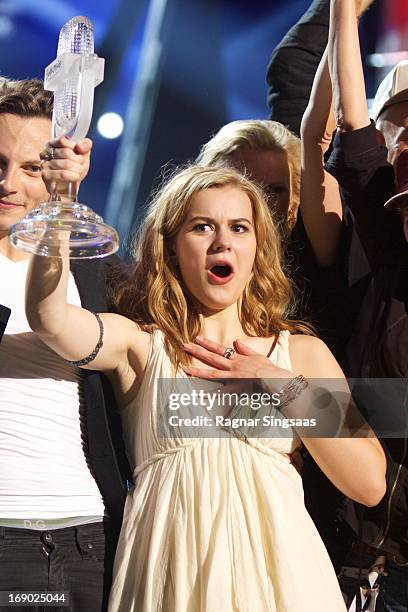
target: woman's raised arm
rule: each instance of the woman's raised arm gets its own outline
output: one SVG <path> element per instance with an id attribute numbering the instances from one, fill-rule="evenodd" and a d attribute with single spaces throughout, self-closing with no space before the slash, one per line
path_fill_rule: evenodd
<path id="1" fill-rule="evenodd" d="M 108 313 L 100 315 L 102 327 L 93 313 L 80 307 L 68 304 L 66 300 L 69 266 L 69 258 L 33 256 L 30 263 L 26 289 L 26 315 L 32 330 L 38 334 L 43 341 L 62 357 L 70 361 L 80 361 L 92 353 L 103 335 L 103 343 L 96 355 L 85 367 L 105 371 L 111 371 L 117 369 L 120 362 L 125 362 L 130 348 L 140 346 L 141 335 L 148 335 L 140 331 L 135 323 L 120 315 Z"/>
<path id="2" fill-rule="evenodd" d="M 111 313 L 96 316 L 91 312 L 80 307 L 68 304 L 66 300 L 69 270 L 68 248 L 64 240 L 65 236 L 61 234 L 54 237 L 61 240 L 54 257 L 33 256 L 31 259 L 26 288 L 26 315 L 31 328 L 40 336 L 43 341 L 62 357 L 70 361 L 80 361 L 92 354 L 93 358 L 86 363 L 77 364 L 84 367 L 105 371 L 112 371 L 126 364 L 130 358 L 136 374 L 143 371 L 151 338 L 146 332 L 142 332 L 134 322 L 122 316 Z M 64 181 L 81 182 L 88 170 L 91 142 L 87 139 L 75 145 L 64 137 L 53 143 L 56 153 L 53 161 L 44 163 L 42 175 L 48 189 L 52 191 L 55 184 L 63 185 Z"/>

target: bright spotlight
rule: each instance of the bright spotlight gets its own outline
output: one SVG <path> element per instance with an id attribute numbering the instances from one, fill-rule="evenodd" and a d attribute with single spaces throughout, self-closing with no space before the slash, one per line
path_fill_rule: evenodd
<path id="1" fill-rule="evenodd" d="M 99 119 L 97 123 L 97 128 L 100 134 L 105 138 L 109 139 L 113 139 L 117 138 L 122 134 L 124 125 L 122 117 L 116 113 L 110 112 L 102 115 Z"/>

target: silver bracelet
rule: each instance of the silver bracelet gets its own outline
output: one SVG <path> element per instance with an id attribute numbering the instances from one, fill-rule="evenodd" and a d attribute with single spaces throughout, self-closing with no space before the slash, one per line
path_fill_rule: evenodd
<path id="1" fill-rule="evenodd" d="M 73 365 L 81 367 L 86 365 L 93 361 L 99 352 L 103 345 L 104 328 L 102 320 L 98 313 L 91 312 L 96 318 L 98 322 L 100 331 L 99 338 L 97 343 L 93 351 L 86 357 L 80 360 L 74 361 L 68 361 Z"/>
<path id="2" fill-rule="evenodd" d="M 283 387 L 279 393 L 279 396 L 281 400 L 278 408 L 280 411 L 295 400 L 309 385 L 307 379 L 303 375 L 299 375 L 292 379 Z"/>

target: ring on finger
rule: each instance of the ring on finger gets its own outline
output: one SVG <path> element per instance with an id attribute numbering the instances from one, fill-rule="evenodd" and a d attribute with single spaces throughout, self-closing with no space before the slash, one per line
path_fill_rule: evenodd
<path id="1" fill-rule="evenodd" d="M 223 354 L 224 358 L 228 359 L 232 359 L 230 358 L 237 352 L 231 347 L 227 347 Z"/>
<path id="2" fill-rule="evenodd" d="M 40 153 L 40 158 L 43 162 L 47 162 L 55 159 L 55 154 L 54 149 L 48 149 Z"/>

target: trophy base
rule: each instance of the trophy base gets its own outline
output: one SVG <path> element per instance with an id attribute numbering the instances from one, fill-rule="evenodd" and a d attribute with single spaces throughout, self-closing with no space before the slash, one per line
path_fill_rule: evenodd
<path id="1" fill-rule="evenodd" d="M 77 202 L 67 203 L 50 201 L 33 210 L 20 221 L 10 228 L 9 239 L 12 245 L 19 249 L 32 254 L 56 257 L 60 256 L 60 248 L 68 246 L 70 259 L 89 259 L 106 257 L 116 252 L 119 247 L 119 238 L 115 229 L 104 223 L 102 218 L 88 207 Z"/>

